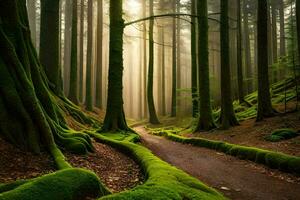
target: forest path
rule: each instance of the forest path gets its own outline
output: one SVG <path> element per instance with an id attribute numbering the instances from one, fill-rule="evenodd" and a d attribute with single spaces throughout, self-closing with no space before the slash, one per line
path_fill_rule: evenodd
<path id="1" fill-rule="evenodd" d="M 141 137 L 143 145 L 150 149 L 152 152 L 163 160 L 181 169 L 212 187 L 218 190 L 231 199 L 236 200 L 300 200 L 300 184 L 289 182 L 287 178 L 280 179 L 280 177 L 272 176 L 272 171 L 248 161 L 240 160 L 234 157 L 230 156 L 208 149 L 174 142 L 161 137 L 148 134 L 146 129 L 142 127 L 136 127 L 135 129 Z M 285 174 L 282 176 L 290 176 Z"/>

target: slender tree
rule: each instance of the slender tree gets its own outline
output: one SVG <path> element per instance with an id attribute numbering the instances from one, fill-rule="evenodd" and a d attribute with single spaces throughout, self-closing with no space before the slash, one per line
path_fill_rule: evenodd
<path id="1" fill-rule="evenodd" d="M 192 88 L 192 102 L 193 106 L 192 111 L 192 115 L 193 117 L 197 117 L 198 113 L 198 92 L 197 73 L 197 43 L 196 45 L 197 41 L 196 34 L 197 34 L 196 29 L 196 24 L 197 22 L 195 17 L 192 17 L 191 30 L 191 66 L 192 68 L 191 73 L 192 80 L 191 78 L 192 84 L 191 82 Z M 192 0 L 191 3 L 191 13 L 192 15 L 196 15 L 196 0 Z"/>
<path id="2" fill-rule="evenodd" d="M 93 106 L 92 87 L 92 59 L 93 39 L 93 0 L 88 0 L 88 33 L 87 50 L 86 61 L 87 59 L 86 68 L 86 98 L 85 102 L 86 108 L 88 111 L 92 111 L 93 110 Z"/>
<path id="3" fill-rule="evenodd" d="M 166 67 L 165 48 L 165 29 L 166 28 L 162 27 L 161 35 L 162 47 L 162 67 L 161 65 L 162 82 L 161 88 L 162 94 L 162 99 L 161 103 L 162 105 L 161 107 L 162 111 L 161 111 L 163 116 L 167 115 L 166 114 L 166 86 L 165 82 L 166 74 Z"/>
<path id="4" fill-rule="evenodd" d="M 182 105 L 181 96 L 181 90 L 182 82 L 181 78 L 182 74 L 181 69 L 181 21 L 180 17 L 177 17 L 176 24 L 176 42 L 177 40 L 176 49 L 176 59 L 177 75 L 176 79 L 177 97 L 177 110 L 180 111 Z M 176 0 L 176 13 L 180 13 L 181 5 L 180 0 Z"/>
<path id="5" fill-rule="evenodd" d="M 220 115 L 221 126 L 223 129 L 227 129 L 231 126 L 234 126 L 238 124 L 238 122 L 236 118 L 234 113 L 232 101 L 231 86 L 231 80 L 230 75 L 231 77 L 230 67 L 229 44 L 229 31 L 228 8 L 228 0 L 221 0 L 221 9 L 220 22 L 221 26 L 220 29 L 221 51 L 221 117 Z"/>
<path id="6" fill-rule="evenodd" d="M 297 32 L 298 50 L 299 60 L 300 58 L 300 0 L 296 0 L 296 14 Z"/>
<path id="7" fill-rule="evenodd" d="M 144 90 L 143 99 L 143 105 L 144 117 L 147 117 L 148 110 L 147 103 L 147 97 L 146 93 L 147 89 L 147 53 L 147 25 L 146 21 L 143 21 L 143 73 L 144 71 L 143 75 L 144 79 L 143 84 L 143 92 Z M 145 0 L 143 2 L 142 0 L 143 14 L 143 18 L 145 18 L 147 13 L 146 3 L 147 1 Z"/>
<path id="8" fill-rule="evenodd" d="M 171 117 L 176 117 L 177 103 L 177 68 L 176 51 L 177 53 L 176 46 L 177 42 L 176 33 L 176 19 L 174 16 L 172 24 L 172 46 L 173 44 L 172 51 L 172 87 L 171 112 Z M 174 0 L 173 7 L 173 11 L 175 14 L 176 10 L 176 1 Z"/>
<path id="9" fill-rule="evenodd" d="M 239 103 L 243 103 L 245 102 L 244 97 L 244 89 L 243 70 L 243 66 L 242 47 L 242 37 L 241 18 L 241 4 L 240 0 L 238 0 L 236 1 L 237 7 L 237 69 L 238 87 L 238 93 Z"/>
<path id="10" fill-rule="evenodd" d="M 85 19 L 84 15 L 85 7 L 85 0 L 81 0 L 80 7 L 80 43 L 79 47 L 80 51 L 79 62 L 79 98 L 80 102 L 83 102 L 83 82 L 84 58 L 84 25 Z"/>
<path id="11" fill-rule="evenodd" d="M 62 94 L 62 85 L 61 68 L 59 64 L 59 50 L 58 52 L 59 46 L 59 0 L 41 0 L 41 15 L 40 38 L 40 60 L 41 64 L 45 67 L 45 72 L 49 80 L 51 89 L 57 94 Z"/>
<path id="12" fill-rule="evenodd" d="M 108 92 L 107 103 L 106 114 L 103 126 L 102 131 L 114 131 L 119 129 L 122 130 L 129 130 L 126 122 L 125 117 L 123 106 L 123 98 L 122 94 L 123 90 L 123 43 L 124 21 L 122 18 L 123 11 L 122 6 L 122 0 L 115 0 L 110 2 L 110 29 L 109 52 L 109 69 Z"/>
<path id="13" fill-rule="evenodd" d="M 102 92 L 103 94 L 102 87 L 103 87 L 102 82 L 103 71 L 102 66 L 102 57 L 103 50 L 102 52 L 103 40 L 103 0 L 98 0 L 98 11 L 97 16 L 98 14 L 97 23 L 97 61 L 96 80 L 96 106 L 101 109 L 103 108 L 102 97 Z"/>
<path id="14" fill-rule="evenodd" d="M 159 124 L 159 120 L 158 120 L 154 103 L 153 94 L 153 83 L 154 63 L 154 42 L 153 35 L 154 23 L 154 19 L 150 19 L 149 28 L 149 56 L 148 75 L 147 95 L 149 114 L 149 122 L 153 124 Z M 152 16 L 154 15 L 153 10 L 153 0 L 150 0 L 150 4 L 149 8 L 150 12 L 150 16 Z"/>
<path id="15" fill-rule="evenodd" d="M 73 0 L 72 3 L 72 26 L 71 45 L 71 58 L 70 75 L 70 79 L 69 96 L 68 96 L 71 101 L 75 104 L 78 105 L 79 101 L 78 100 L 78 82 L 77 63 L 77 30 L 77 21 L 78 23 L 77 16 L 77 0 Z"/>
<path id="16" fill-rule="evenodd" d="M 279 0 L 279 8 L 280 24 L 280 56 L 283 57 L 286 55 L 286 46 L 285 29 L 285 15 L 284 11 L 285 11 L 284 7 L 284 3 L 283 0 Z"/>
<path id="17" fill-rule="evenodd" d="M 209 67 L 208 41 L 208 19 L 207 0 L 202 0 L 197 2 L 198 24 L 198 54 L 199 64 L 198 68 L 199 80 L 199 111 L 200 115 L 197 126 L 196 130 L 208 130 L 212 129 L 216 127 L 213 119 L 211 106 L 210 95 Z"/>
<path id="18" fill-rule="evenodd" d="M 258 52 L 258 104 L 257 121 L 263 120 L 266 117 L 270 117 L 274 114 L 271 102 L 269 87 L 269 83 L 268 60 L 265 58 L 268 58 L 268 5 L 267 0 L 258 0 L 258 7 L 257 26 L 257 30 Z"/>

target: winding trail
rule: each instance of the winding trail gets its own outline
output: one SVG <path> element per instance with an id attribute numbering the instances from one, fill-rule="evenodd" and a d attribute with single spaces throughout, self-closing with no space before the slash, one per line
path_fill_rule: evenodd
<path id="1" fill-rule="evenodd" d="M 142 139 L 142 143 L 161 159 L 181 169 L 212 187 L 215 188 L 231 199 L 236 200 L 300 200 L 300 184 L 288 182 L 286 179 L 281 179 L 278 177 L 272 176 L 267 173 L 263 173 L 260 166 L 256 167 L 257 165 L 251 162 L 238 159 L 209 149 L 182 144 L 173 142 L 161 137 L 148 134 L 146 129 L 142 127 L 138 127 L 134 129 L 138 132 Z"/>

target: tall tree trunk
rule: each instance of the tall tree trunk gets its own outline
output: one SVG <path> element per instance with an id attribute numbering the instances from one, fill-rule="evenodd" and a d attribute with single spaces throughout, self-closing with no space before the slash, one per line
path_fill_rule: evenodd
<path id="1" fill-rule="evenodd" d="M 59 64 L 59 50 L 58 52 L 59 46 L 59 0 L 41 0 L 41 23 L 40 30 L 41 28 L 40 35 L 40 60 L 41 64 L 45 67 L 45 71 L 50 83 L 50 86 L 56 94 L 62 94 L 62 85 L 61 68 Z"/>
<path id="2" fill-rule="evenodd" d="M 199 106 L 199 110 L 200 116 L 198 121 L 197 130 L 208 130 L 212 129 L 216 127 L 213 119 L 211 106 L 210 91 L 209 68 L 209 63 L 208 40 L 208 19 L 207 0 L 198 1 L 197 7 L 198 19 L 198 54 L 199 64 L 198 68 L 199 80 L 199 99 L 200 97 Z"/>
<path id="3" fill-rule="evenodd" d="M 72 0 L 72 26 L 71 45 L 71 57 L 70 76 L 70 81 L 69 86 L 70 84 L 69 91 L 69 98 L 74 104 L 78 105 L 78 81 L 77 62 L 77 24 L 78 20 L 77 19 L 77 0 Z"/>
<path id="4" fill-rule="evenodd" d="M 81 10 L 80 13 L 80 49 L 79 66 L 79 101 L 82 102 L 83 102 L 83 81 L 84 63 L 84 23 L 85 19 L 84 15 L 85 7 L 85 0 L 81 0 L 80 9 Z"/>
<path id="5" fill-rule="evenodd" d="M 268 31 L 268 51 L 269 49 L 268 54 L 268 63 L 270 67 L 273 63 L 273 45 L 272 34 L 273 36 L 272 31 L 272 27 L 271 18 L 272 20 L 271 11 L 270 4 L 269 2 L 271 1 L 268 1 L 268 6 L 267 13 L 268 19 L 267 23 Z"/>
<path id="6" fill-rule="evenodd" d="M 69 90 L 70 85 L 69 84 L 70 80 L 70 76 L 71 56 L 71 46 L 72 26 L 72 0 L 65 0 L 65 13 L 64 11 L 65 21 L 64 40 L 64 50 L 63 63 L 64 61 L 63 68 L 63 85 L 65 93 L 65 94 L 69 95 L 67 93 Z"/>
<path id="7" fill-rule="evenodd" d="M 232 101 L 231 84 L 230 60 L 229 51 L 229 30 L 228 7 L 228 0 L 221 0 L 221 9 L 220 22 L 221 26 L 220 31 L 221 53 L 221 114 L 220 118 L 221 122 L 221 127 L 224 129 L 228 129 L 229 127 L 237 125 L 238 123 L 234 113 Z"/>
<path id="8" fill-rule="evenodd" d="M 44 71 L 37 58 L 37 54 L 33 46 L 28 30 L 30 30 L 27 15 L 25 1 L 11 0 L 0 1 L 0 16 L 1 20 L 0 31 L 0 105 L 1 112 L 0 117 L 0 136 L 15 145 L 23 149 L 39 153 L 42 147 L 46 147 L 48 151 L 52 154 L 57 165 L 61 169 L 70 167 L 57 145 L 58 144 L 67 150 L 71 150 L 80 153 L 85 153 L 91 148 L 91 144 L 87 135 L 76 132 L 76 137 L 65 129 L 67 126 L 63 116 L 63 111 L 58 104 L 61 102 L 56 100 L 58 97 L 51 92 Z M 43 17 L 42 21 L 49 25 L 48 30 L 51 34 L 55 34 L 58 39 L 58 32 L 51 32 L 49 28 L 58 27 L 57 22 L 54 17 L 59 15 L 56 5 L 59 5 L 59 1 L 52 1 L 42 2 L 43 10 Z M 64 108 L 70 108 L 68 103 L 63 103 Z M 58 41 L 54 49 L 58 53 Z M 45 15 L 45 8 L 48 13 L 52 17 Z M 48 24 L 51 18 L 52 23 Z M 41 42 L 46 42 L 42 39 Z"/>
<path id="9" fill-rule="evenodd" d="M 36 48 L 37 43 L 37 39 L 36 36 L 37 32 L 36 25 L 36 0 L 27 0 L 27 5 L 29 21 L 30 28 L 31 32 L 31 36 L 33 43 L 33 44 Z"/>
<path id="10" fill-rule="evenodd" d="M 153 84 L 154 64 L 154 42 L 153 35 L 154 23 L 154 19 L 150 19 L 149 26 L 149 56 L 148 75 L 147 95 L 149 114 L 149 122 L 152 124 L 159 124 L 159 120 L 158 120 L 154 103 L 153 92 Z M 150 0 L 150 4 L 149 8 L 150 12 L 150 16 L 152 16 L 154 15 L 153 10 L 153 0 Z"/>
<path id="11" fill-rule="evenodd" d="M 277 39 L 277 2 L 273 1 L 272 2 L 272 42 L 273 46 L 272 44 L 273 50 L 273 63 L 276 63 L 278 58 L 278 50 L 277 45 L 278 47 L 277 42 L 278 44 Z"/>
<path id="12" fill-rule="evenodd" d="M 253 76 L 252 70 L 251 55 L 250 36 L 249 25 L 249 17 L 248 15 L 249 13 L 247 5 L 248 5 L 246 0 L 244 0 L 243 3 L 243 14 L 244 36 L 244 41 L 245 67 L 247 81 L 247 85 L 248 93 L 252 92 L 253 90 L 253 80 L 252 82 Z"/>
<path id="13" fill-rule="evenodd" d="M 145 20 L 143 23 L 143 73 L 144 71 L 143 75 L 144 79 L 143 86 L 143 92 L 144 90 L 143 97 L 143 101 L 144 109 L 143 107 L 144 113 L 144 114 L 145 119 L 148 115 L 147 98 L 146 92 L 147 90 L 147 55 L 147 24 Z M 143 18 L 147 17 L 146 16 L 147 11 L 146 4 L 146 0 L 144 0 L 143 2 L 142 0 L 143 14 Z"/>
<path id="14" fill-rule="evenodd" d="M 172 87 L 171 112 L 171 117 L 176 117 L 177 103 L 177 68 L 176 51 L 177 53 L 176 46 L 177 42 L 176 33 L 176 19 L 174 16 L 172 24 L 172 46 Z M 176 4 L 175 0 L 174 0 L 173 7 L 173 11 L 175 14 L 176 10 Z"/>
<path id="15" fill-rule="evenodd" d="M 245 102 L 244 97 L 244 89 L 243 70 L 243 66 L 242 47 L 242 38 L 241 19 L 241 4 L 240 0 L 238 0 L 236 1 L 237 7 L 237 70 L 238 88 L 238 98 L 240 103 L 241 103 Z"/>
<path id="16" fill-rule="evenodd" d="M 87 54 L 86 58 L 87 62 L 86 67 L 86 99 L 85 104 L 86 108 L 88 111 L 92 111 L 93 110 L 93 106 L 92 87 L 92 62 L 93 42 L 93 0 L 88 0 L 88 30 L 87 49 Z"/>
<path id="17" fill-rule="evenodd" d="M 269 83 L 268 60 L 265 58 L 268 58 L 268 5 L 267 0 L 258 0 L 258 6 L 257 29 L 258 51 L 258 104 L 257 121 L 259 121 L 266 117 L 269 117 L 273 115 L 273 109 L 271 103 L 270 93 L 269 88 Z"/>
<path id="18" fill-rule="evenodd" d="M 123 11 L 122 6 L 122 0 L 115 0 L 110 2 L 110 30 L 109 53 L 109 69 L 108 92 L 106 114 L 102 131 L 114 131 L 119 129 L 122 130 L 129 130 L 126 122 L 125 117 L 123 106 L 123 98 L 122 94 L 123 90 L 123 43 L 124 21 L 122 18 Z"/>
<path id="19" fill-rule="evenodd" d="M 161 92 L 162 90 L 161 107 L 162 111 L 161 111 L 163 116 L 167 115 L 166 114 L 166 93 L 165 80 L 166 76 L 165 74 L 166 68 L 165 51 L 165 34 L 164 27 L 162 27 L 161 35 L 162 47 L 162 64 L 161 69 L 162 79 Z"/>
<path id="20" fill-rule="evenodd" d="M 298 47 L 298 51 L 299 59 L 300 61 L 300 0 L 296 0 L 296 15 L 297 31 L 297 35 Z"/>
<path id="21" fill-rule="evenodd" d="M 182 74 L 181 69 L 181 31 L 181 20 L 179 16 L 176 21 L 176 41 L 177 41 L 176 56 L 177 62 L 176 60 L 177 72 L 177 76 L 176 80 L 177 88 L 177 111 L 180 111 L 182 108 L 181 91 L 182 84 L 181 77 Z M 180 0 L 176 0 L 176 12 L 179 13 L 180 13 L 180 6 L 181 8 Z"/>
<path id="22" fill-rule="evenodd" d="M 279 0 L 279 8 L 280 24 L 280 56 L 282 57 L 286 56 L 286 47 L 285 30 L 285 17 L 284 8 L 284 4 L 283 0 Z"/>
<path id="23" fill-rule="evenodd" d="M 103 108 L 102 98 L 103 92 L 102 86 L 103 88 L 102 81 L 103 72 L 102 65 L 102 57 L 103 50 L 102 52 L 103 40 L 103 0 L 98 0 L 98 8 L 97 31 L 97 61 L 96 80 L 96 106 L 101 109 Z"/>
<path id="24" fill-rule="evenodd" d="M 193 106 L 192 111 L 192 115 L 194 118 L 197 117 L 199 108 L 198 107 L 198 92 L 197 73 L 197 42 L 196 33 L 197 35 L 196 28 L 196 24 L 197 22 L 195 17 L 192 17 L 191 30 L 191 63 L 192 71 L 191 69 L 192 74 L 191 75 L 192 79 L 191 82 L 192 80 L 191 86 L 192 84 L 192 104 Z M 192 0 L 191 3 L 191 13 L 192 15 L 196 15 L 197 14 L 196 9 L 197 11 L 196 4 L 196 0 Z"/>

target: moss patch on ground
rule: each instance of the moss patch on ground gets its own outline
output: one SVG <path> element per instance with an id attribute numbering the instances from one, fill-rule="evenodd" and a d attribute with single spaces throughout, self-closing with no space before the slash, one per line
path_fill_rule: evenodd
<path id="1" fill-rule="evenodd" d="M 17 181 L 13 183 L 0 185 L 0 200 L 52 200 L 56 199 L 71 200 L 80 200 L 89 197 L 94 198 L 106 195 L 111 193 L 102 185 L 98 177 L 93 173 L 89 171 L 81 169 L 67 169 L 63 170 L 30 180 L 22 181 Z"/>
<path id="2" fill-rule="evenodd" d="M 116 194 L 105 196 L 99 199 L 128 199 L 132 200 L 145 199 L 145 200 L 156 199 L 188 200 L 193 199 L 218 200 L 225 199 L 221 194 L 205 185 L 195 178 L 176 168 L 161 160 L 155 156 L 146 148 L 136 144 L 126 141 L 120 141 L 112 139 L 96 133 L 90 133 L 95 139 L 101 142 L 112 146 L 126 153 L 140 164 L 146 175 L 146 182 L 142 185 L 135 188 L 134 189 Z M 107 136 L 111 136 L 113 134 L 104 134 Z"/>
<path id="3" fill-rule="evenodd" d="M 186 144 L 191 144 L 195 146 L 203 147 L 216 150 L 224 153 L 230 155 L 243 159 L 248 160 L 268 166 L 268 167 L 278 169 L 287 172 L 298 174 L 300 174 L 300 157 L 292 156 L 286 154 L 274 152 L 257 148 L 249 147 L 227 143 L 226 142 L 210 140 L 201 138 L 188 138 L 181 136 L 175 134 L 169 131 L 164 131 L 161 129 L 157 130 L 153 129 L 150 133 L 160 136 L 163 136 L 173 141 Z"/>
<path id="4" fill-rule="evenodd" d="M 265 140 L 272 142 L 278 142 L 280 141 L 294 138 L 300 135 L 298 132 L 292 129 L 279 129 L 277 130 L 276 130 L 272 133 L 269 135 L 265 137 Z"/>

